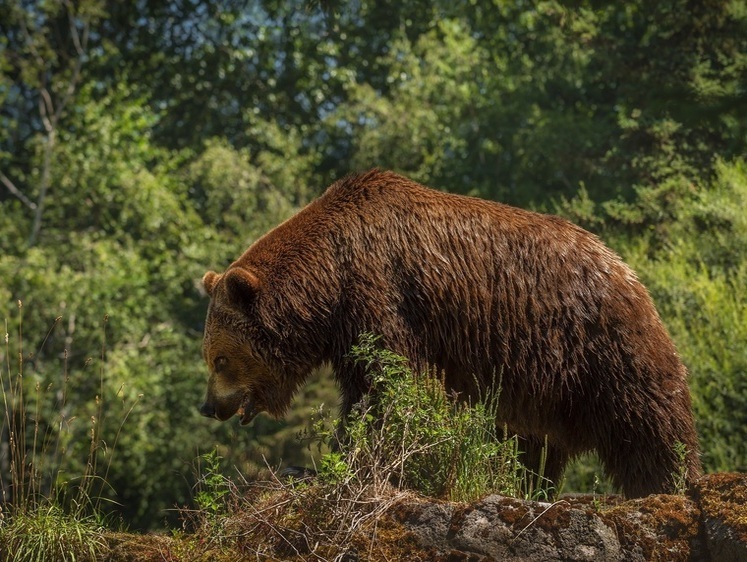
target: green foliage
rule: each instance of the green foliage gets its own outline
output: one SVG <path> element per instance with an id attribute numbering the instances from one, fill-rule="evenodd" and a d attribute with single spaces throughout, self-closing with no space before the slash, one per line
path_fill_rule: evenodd
<path id="1" fill-rule="evenodd" d="M 225 512 L 226 504 L 226 497 L 229 493 L 230 489 L 226 479 L 221 470 L 221 458 L 218 454 L 217 449 L 201 455 L 200 475 L 198 483 L 198 489 L 194 498 L 197 505 L 200 510 L 207 513 L 210 519 L 216 519 Z"/>
<path id="2" fill-rule="evenodd" d="M 2 393 L 2 420 L 0 424 L 0 434 L 7 436 L 8 447 L 0 459 L 0 492 L 2 499 L 0 510 L 0 561 L 98 560 L 108 547 L 103 535 L 102 496 L 116 443 L 116 437 L 108 444 L 102 440 L 106 406 L 103 394 L 96 395 L 96 409 L 92 412 L 75 411 L 68 399 L 74 384 L 67 369 L 67 357 L 63 358 L 62 369 L 55 380 L 46 381 L 26 367 L 35 357 L 24 349 L 22 325 L 22 304 L 18 302 L 18 332 L 12 335 L 6 331 L 2 366 L 0 370 L 0 389 Z M 60 318 L 57 318 L 42 344 L 40 352 Z"/>
<path id="3" fill-rule="evenodd" d="M 423 182 L 433 178 L 450 178 L 453 171 L 449 169 L 452 159 L 464 156 L 465 144 L 460 134 L 469 121 L 469 113 L 473 112 L 482 80 L 482 59 L 486 56 L 463 24 L 455 20 L 442 20 L 429 33 L 422 35 L 414 45 L 403 32 L 396 37 L 379 64 L 388 70 L 386 77 L 388 88 L 385 94 L 366 82 L 353 83 L 348 86 L 349 102 L 328 118 L 334 124 L 343 119 L 354 127 L 356 141 L 350 164 L 353 169 L 364 169 L 376 166 L 395 169 Z"/>
<path id="4" fill-rule="evenodd" d="M 745 446 L 745 415 L 747 383 L 747 356 L 741 343 L 747 336 L 747 302 L 742 289 L 747 281 L 747 270 L 743 266 L 728 279 L 723 276 L 711 277 L 703 266 L 683 262 L 684 256 L 679 255 L 669 263 L 658 263 L 653 291 L 661 295 L 662 307 L 669 318 L 669 325 L 691 374 L 694 405 L 703 451 L 703 463 L 711 470 L 725 470 L 744 469 L 747 464 L 747 450 Z M 665 277 L 666 285 L 662 286 Z"/>
<path id="5" fill-rule="evenodd" d="M 351 468 L 348 464 L 344 455 L 334 450 L 323 455 L 320 460 L 318 475 L 320 481 L 326 484 L 335 484 L 347 481 L 354 476 L 352 472 Z"/>
<path id="6" fill-rule="evenodd" d="M 711 275 L 715 277 L 722 275 L 735 282 L 744 263 L 744 257 L 747 253 L 747 215 L 743 211 L 747 206 L 747 161 L 737 160 L 728 164 L 719 159 L 715 166 L 715 178 L 711 188 L 698 191 L 693 205 L 681 227 L 680 238 L 690 240 L 695 246 L 693 250 Z"/>
<path id="7" fill-rule="evenodd" d="M 0 431 L 8 437 L 7 455 L 1 459 L 4 470 L 0 474 L 0 483 L 3 501 L 11 516 L 37 512 L 42 506 L 65 507 L 72 517 L 98 516 L 101 511 L 102 493 L 106 485 L 105 477 L 110 467 L 119 432 L 137 403 L 137 399 L 129 406 L 108 443 L 103 440 L 104 428 L 113 421 L 104 412 L 109 409 L 108 396 L 104 394 L 103 379 L 89 390 L 95 397 L 90 408 L 84 408 L 69 399 L 77 380 L 69 373 L 66 355 L 62 360 L 56 377 L 47 379 L 29 369 L 28 365 L 34 358 L 34 354 L 24 350 L 22 327 L 22 302 L 18 302 L 18 332 L 12 338 L 10 333 L 6 333 L 5 361 L 0 376 L 3 412 Z M 43 352 L 44 346 L 60 319 L 57 318 L 38 352 Z M 11 363 L 11 356 L 17 357 L 17 362 Z"/>
<path id="8" fill-rule="evenodd" d="M 605 495 L 618 493 L 609 478 L 604 476 L 605 472 L 603 466 L 596 453 L 587 453 L 581 455 L 569 463 L 563 477 L 562 488 L 562 492 L 566 493 L 588 493 Z"/>
<path id="9" fill-rule="evenodd" d="M 210 225 L 227 238 L 235 237 L 247 244 L 283 220 L 289 217 L 294 207 L 287 194 L 279 189 L 263 168 L 253 164 L 254 159 L 248 149 L 234 150 L 225 140 L 214 139 L 207 142 L 204 151 L 189 165 L 184 180 L 191 186 L 191 198 L 204 223 Z"/>
<path id="10" fill-rule="evenodd" d="M 516 439 L 501 439 L 496 433 L 496 409 L 497 391 L 476 404 L 467 404 L 453 396 L 448 396 L 440 379 L 416 374 L 408 367 L 406 359 L 377 346 L 375 336 L 363 336 L 350 353 L 354 361 L 365 364 L 373 386 L 370 397 L 359 405 L 347 421 L 345 438 L 340 450 L 327 453 L 321 459 L 319 474 L 322 480 L 331 482 L 370 481 L 375 490 L 394 481 L 401 487 L 415 490 L 426 495 L 460 501 L 469 501 L 490 492 L 512 495 L 523 493 L 525 472 L 519 461 Z"/>
<path id="11" fill-rule="evenodd" d="M 192 411 L 192 404 L 199 401 L 199 389 L 178 393 L 178 385 L 162 385 L 184 367 L 178 366 L 188 345 L 172 311 L 178 310 L 183 319 L 190 319 L 189 293 L 199 277 L 204 254 L 185 238 L 188 233 L 197 234 L 196 215 L 183 206 L 186 189 L 166 176 L 173 163 L 158 159 L 159 151 L 147 149 L 149 119 L 143 117 L 144 111 L 122 100 L 128 95 L 124 90 L 90 103 L 78 115 L 82 130 L 57 147 L 57 161 L 63 164 L 53 169 L 54 187 L 47 195 L 49 206 L 35 248 L 10 248 L 0 266 L 10 299 L 30 296 L 26 302 L 26 335 L 31 347 L 39 346 L 26 374 L 38 377 L 44 386 L 59 376 L 55 358 L 64 356 L 72 390 L 66 396 L 69 410 L 83 412 L 82 421 L 97 413 L 99 398 L 112 402 L 104 415 L 124 416 L 132 402 L 142 395 L 143 413 L 123 436 L 123 447 L 108 475 L 114 487 L 104 490 L 110 498 L 126 504 L 131 523 L 159 513 L 157 496 L 170 488 L 170 498 L 162 496 L 160 509 L 171 507 L 176 497 L 188 498 L 189 484 L 172 477 L 194 453 L 194 442 L 182 440 L 183 452 L 177 453 L 180 441 L 172 436 L 178 430 L 168 419 L 173 412 Z M 84 467 L 86 446 L 85 433 L 78 433 L 67 452 Z M 101 353 L 102 327 L 98 319 L 106 315 L 110 345 Z M 116 428 L 105 424 L 101 439 L 111 445 L 117 440 Z M 60 316 L 43 347 L 39 345 L 50 319 Z M 178 264 L 172 257 L 173 252 L 196 259 L 190 267 L 188 257 Z M 153 442 L 153 435 L 164 435 L 160 446 Z M 54 425 L 46 410 L 42 420 Z M 160 350 L 157 357 L 144 350 Z M 112 158 L 123 153 L 125 159 Z"/>
<path id="12" fill-rule="evenodd" d="M 674 484 L 674 493 L 680 495 L 684 495 L 687 489 L 687 483 L 688 477 L 686 465 L 686 460 L 688 452 L 687 447 L 684 443 L 678 442 L 673 446 L 678 459 L 679 467 L 677 471 L 672 474 L 672 480 Z"/>
<path id="13" fill-rule="evenodd" d="M 0 543 L 3 547 L 0 553 L 0 559 L 4 562 L 42 562 L 46 561 L 75 562 L 93 562 L 103 559 L 108 549 L 108 544 L 104 536 L 104 529 L 95 517 L 66 513 L 56 505 L 40 506 L 29 512 L 18 513 L 7 521 L 0 521 Z"/>

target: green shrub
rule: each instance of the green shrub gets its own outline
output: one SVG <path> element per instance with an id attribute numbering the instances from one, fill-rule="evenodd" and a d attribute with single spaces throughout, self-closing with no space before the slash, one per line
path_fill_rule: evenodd
<path id="1" fill-rule="evenodd" d="M 352 360 L 365 365 L 372 384 L 372 393 L 354 409 L 346 423 L 345 443 L 340 445 L 339 451 L 322 456 L 320 471 L 323 480 L 370 483 L 374 490 L 380 491 L 391 484 L 430 496 L 459 501 L 470 501 L 491 492 L 514 496 L 532 496 L 538 489 L 537 482 L 518 461 L 518 441 L 498 433 L 496 427 L 496 412 L 499 389 L 473 405 L 448 393 L 440 378 L 413 373 L 405 358 L 377 346 L 377 337 L 365 335 L 351 352 Z"/>

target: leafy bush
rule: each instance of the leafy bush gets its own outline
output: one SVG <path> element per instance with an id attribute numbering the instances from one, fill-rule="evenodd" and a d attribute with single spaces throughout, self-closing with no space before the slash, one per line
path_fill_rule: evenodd
<path id="1" fill-rule="evenodd" d="M 518 444 L 517 439 L 499 435 L 496 429 L 496 412 L 499 388 L 474 405 L 447 393 L 442 380 L 436 377 L 414 373 L 407 364 L 407 359 L 377 346 L 376 336 L 364 335 L 350 353 L 356 362 L 365 364 L 372 386 L 372 392 L 354 410 L 346 422 L 344 442 L 322 457 L 320 475 L 323 480 L 349 485 L 365 483 L 379 494 L 393 483 L 400 489 L 410 489 L 426 495 L 458 501 L 470 501 L 492 492 L 516 497 L 540 493 L 537 481 L 518 461 Z"/>

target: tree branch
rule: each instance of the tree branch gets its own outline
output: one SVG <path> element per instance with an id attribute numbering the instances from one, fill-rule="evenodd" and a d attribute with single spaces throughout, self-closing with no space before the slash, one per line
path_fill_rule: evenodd
<path id="1" fill-rule="evenodd" d="M 34 215 L 33 227 L 28 243 L 29 247 L 36 244 L 41 230 L 46 196 L 50 186 L 53 161 L 53 153 L 56 145 L 57 127 L 67 105 L 71 100 L 76 91 L 80 78 L 89 36 L 90 21 L 87 17 L 83 19 L 82 37 L 76 26 L 73 4 L 68 0 L 63 2 L 68 14 L 69 27 L 72 39 L 77 56 L 67 86 L 62 94 L 58 96 L 56 105 L 49 89 L 46 85 L 46 76 L 42 76 L 40 87 L 39 113 L 47 133 L 47 141 L 44 147 L 44 152 L 39 193 Z"/>
<path id="2" fill-rule="evenodd" d="M 70 32 L 77 55 L 72 75 L 67 88 L 57 107 L 55 116 L 58 120 L 65 107 L 70 100 L 76 89 L 79 79 L 87 47 L 90 26 L 90 22 L 87 18 L 83 20 L 82 40 L 75 24 L 74 12 L 74 8 L 71 2 L 68 1 L 64 3 L 67 6 Z"/>
<path id="3" fill-rule="evenodd" d="M 41 228 L 45 201 L 50 182 L 52 163 L 52 156 L 55 148 L 56 140 L 56 129 L 52 129 L 48 133 L 44 149 L 43 163 L 41 173 L 40 191 L 39 193 L 37 207 L 35 211 L 34 221 L 32 231 L 28 243 L 29 247 L 34 246 L 38 239 Z"/>
<path id="4" fill-rule="evenodd" d="M 55 129 L 58 116 L 54 109 L 53 101 L 49 92 L 46 87 L 47 86 L 41 85 L 39 91 L 40 95 L 39 102 L 39 113 L 46 131 L 49 133 Z"/>
<path id="5" fill-rule="evenodd" d="M 0 182 L 2 182 L 10 192 L 28 207 L 33 210 L 37 208 L 36 204 L 25 196 L 13 183 L 1 170 L 0 173 Z"/>

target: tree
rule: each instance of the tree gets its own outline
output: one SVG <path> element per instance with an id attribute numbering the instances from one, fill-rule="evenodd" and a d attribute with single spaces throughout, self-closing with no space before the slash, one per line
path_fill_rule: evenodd
<path id="1" fill-rule="evenodd" d="M 5 119 L 15 127 L 15 138 L 6 138 L 6 142 L 12 142 L 11 150 L 36 138 L 40 141 L 41 164 L 34 190 L 29 184 L 22 190 L 0 169 L 0 180 L 12 195 L 33 212 L 33 220 L 28 240 L 28 246 L 36 245 L 42 226 L 61 121 L 82 80 L 82 67 L 88 55 L 90 31 L 102 14 L 99 0 L 86 0 L 75 3 L 71 0 L 61 0 L 42 4 L 25 4 L 18 2 L 9 2 L 3 7 L 9 15 L 2 25 L 7 39 L 4 52 L 4 65 L 12 79 L 6 99 Z M 34 104 L 37 108 L 37 118 L 30 122 L 22 122 L 22 117 Z"/>

